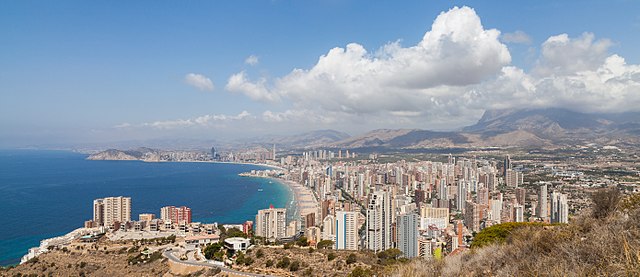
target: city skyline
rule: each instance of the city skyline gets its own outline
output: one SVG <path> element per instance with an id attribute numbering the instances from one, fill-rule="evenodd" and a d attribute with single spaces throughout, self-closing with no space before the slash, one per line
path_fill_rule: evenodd
<path id="1" fill-rule="evenodd" d="M 72 2 L 57 3 L 13 2 L 3 4 L 0 33 L 3 37 L 0 71 L 0 148 L 36 144 L 102 142 L 162 138 L 228 139 L 266 134 L 290 134 L 319 129 L 334 129 L 355 134 L 378 128 L 414 128 L 449 130 L 475 123 L 486 109 L 533 107 L 559 107 L 585 112 L 614 112 L 639 111 L 640 59 L 637 51 L 640 17 L 634 14 L 639 4 L 630 1 L 596 2 L 479 3 L 471 1 L 449 3 L 367 3 L 358 1 L 297 3 L 270 1 L 259 3 L 238 2 L 222 3 L 161 4 L 150 8 L 145 2 L 104 4 Z"/>

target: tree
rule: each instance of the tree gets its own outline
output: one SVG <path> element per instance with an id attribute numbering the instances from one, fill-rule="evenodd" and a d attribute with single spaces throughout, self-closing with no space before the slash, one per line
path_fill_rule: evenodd
<path id="1" fill-rule="evenodd" d="M 204 252 L 205 258 L 210 259 L 212 259 L 216 253 L 218 253 L 222 248 L 222 244 L 220 243 L 214 243 L 205 247 Z"/>
<path id="2" fill-rule="evenodd" d="M 378 253 L 377 256 L 379 259 L 384 260 L 391 259 L 395 260 L 402 255 L 402 253 L 399 249 L 395 248 L 391 248 L 384 251 Z"/>
<path id="3" fill-rule="evenodd" d="M 263 257 L 264 255 L 264 253 L 262 249 L 258 249 L 256 253 L 256 258 L 258 258 L 258 259 Z"/>
<path id="4" fill-rule="evenodd" d="M 346 262 L 348 264 L 352 264 L 356 262 L 357 260 L 356 254 L 352 253 L 347 257 Z"/>
<path id="5" fill-rule="evenodd" d="M 330 240 L 320 240 L 322 241 L 318 242 L 317 247 L 319 249 L 325 249 L 332 248 L 334 242 Z"/>
<path id="6" fill-rule="evenodd" d="M 296 245 L 300 246 L 301 247 L 309 246 L 309 244 L 308 240 L 305 236 L 301 236 L 297 241 L 296 239 Z"/>

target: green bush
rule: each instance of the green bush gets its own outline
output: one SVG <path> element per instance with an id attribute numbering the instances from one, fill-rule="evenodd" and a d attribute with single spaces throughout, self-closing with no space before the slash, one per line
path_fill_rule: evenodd
<path id="1" fill-rule="evenodd" d="M 336 257 L 336 255 L 332 252 L 327 255 L 327 260 L 330 261 L 334 260 Z"/>
<path id="2" fill-rule="evenodd" d="M 347 276 L 352 277 L 368 277 L 373 276 L 373 272 L 369 269 L 358 266 L 359 267 L 354 268 L 354 270 Z"/>
<path id="3" fill-rule="evenodd" d="M 289 258 L 285 256 L 285 257 L 282 258 L 276 265 L 277 268 L 285 268 L 289 267 L 290 263 L 291 263 Z"/>
<path id="4" fill-rule="evenodd" d="M 266 261 L 265 266 L 268 267 L 272 267 L 274 265 L 274 261 L 270 259 Z"/>
<path id="5" fill-rule="evenodd" d="M 299 270 L 300 266 L 300 265 L 299 261 L 294 261 L 290 264 L 289 269 L 289 270 L 293 272 Z"/>
<path id="6" fill-rule="evenodd" d="M 550 225 L 549 224 L 540 222 L 508 222 L 506 223 L 498 224 L 484 229 L 476 234 L 471 245 L 471 248 L 477 248 L 486 246 L 491 244 L 498 243 L 504 243 L 513 230 L 519 228 L 526 226 L 537 226 L 541 227 Z"/>
<path id="7" fill-rule="evenodd" d="M 357 258 L 355 254 L 353 253 L 351 254 L 347 257 L 346 262 L 348 264 L 352 264 L 356 262 L 357 260 Z"/>

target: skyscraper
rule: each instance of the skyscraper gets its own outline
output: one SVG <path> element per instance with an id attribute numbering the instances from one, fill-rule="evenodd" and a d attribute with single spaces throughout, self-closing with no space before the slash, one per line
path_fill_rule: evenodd
<path id="1" fill-rule="evenodd" d="M 479 205 L 470 201 L 466 201 L 465 204 L 465 211 L 464 218 L 465 224 L 470 231 L 475 232 L 476 232 L 480 231 L 480 212 Z"/>
<path id="2" fill-rule="evenodd" d="M 256 236 L 259 236 L 272 239 L 277 239 L 282 238 L 286 236 L 286 209 L 282 208 L 275 208 L 272 206 L 268 209 L 259 210 L 256 216 L 255 227 L 256 225 Z"/>
<path id="3" fill-rule="evenodd" d="M 547 200 L 547 186 L 546 184 L 539 186 L 538 197 L 538 205 L 537 216 L 543 219 L 543 220 L 547 218 L 548 217 Z"/>
<path id="4" fill-rule="evenodd" d="M 568 195 L 553 191 L 552 195 L 551 210 L 551 223 L 568 223 L 568 207 L 567 196 Z"/>
<path id="5" fill-rule="evenodd" d="M 358 212 L 353 212 L 337 211 L 335 218 L 336 222 L 335 227 L 336 227 L 335 236 L 335 249 L 354 250 L 358 250 L 358 227 L 357 222 L 358 216 Z"/>
<path id="6" fill-rule="evenodd" d="M 95 199 L 93 202 L 93 222 L 98 226 L 104 226 L 104 199 Z"/>
<path id="7" fill-rule="evenodd" d="M 503 165 L 503 176 L 507 177 L 507 171 L 510 169 L 512 169 L 512 165 L 510 155 L 507 155 L 504 160 Z"/>
<path id="8" fill-rule="evenodd" d="M 370 200 L 367 211 L 366 229 L 367 231 L 367 248 L 372 250 L 375 252 L 382 251 L 391 248 L 391 232 L 392 214 L 393 210 L 391 204 L 390 194 L 385 191 L 379 191 L 372 194 Z"/>
<path id="9" fill-rule="evenodd" d="M 100 199 L 95 199 L 93 203 L 94 217 L 94 221 L 99 226 L 104 226 L 109 228 L 113 228 L 116 222 L 122 223 L 131 222 L 131 198 L 119 196 L 120 197 L 108 197 Z"/>
<path id="10" fill-rule="evenodd" d="M 397 247 L 404 255 L 404 257 L 409 258 L 418 257 L 418 215 L 414 213 L 409 213 L 397 217 Z"/>
<path id="11" fill-rule="evenodd" d="M 515 204 L 513 207 L 513 221 L 516 222 L 523 222 L 524 220 L 524 206 L 523 206 L 519 204 Z"/>

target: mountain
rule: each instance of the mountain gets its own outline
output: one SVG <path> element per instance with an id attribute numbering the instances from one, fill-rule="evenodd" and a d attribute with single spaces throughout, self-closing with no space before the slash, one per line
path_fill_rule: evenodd
<path id="1" fill-rule="evenodd" d="M 155 161 L 160 161 L 160 152 L 157 150 L 144 147 L 142 147 L 132 150 L 124 150 L 110 149 L 90 155 L 87 159 L 90 160 L 132 160 Z"/>
<path id="2" fill-rule="evenodd" d="M 332 143 L 350 138 L 351 136 L 346 133 L 334 130 L 318 130 L 289 136 L 274 136 L 251 139 L 249 142 L 261 144 L 275 144 L 279 148 L 287 148 L 292 149 L 309 148 L 320 147 L 332 144 Z"/>
<path id="3" fill-rule="evenodd" d="M 468 143 L 467 137 L 455 132 L 440 132 L 416 129 L 378 129 L 359 136 L 339 141 L 329 146 L 339 148 L 353 148 L 376 147 L 405 148 L 434 147 L 452 147 L 457 144 L 463 144 Z"/>
<path id="4" fill-rule="evenodd" d="M 565 109 L 553 108 L 545 109 L 527 109 L 487 110 L 477 123 L 454 132 L 443 132 L 414 129 L 385 129 L 375 130 L 362 135 L 338 141 L 327 146 L 335 148 L 366 148 L 370 147 L 385 148 L 398 148 L 409 149 L 413 148 L 488 147 L 541 147 L 593 142 L 605 145 L 610 144 L 620 144 L 637 145 L 640 141 L 638 137 L 640 133 L 640 113 L 635 112 L 608 114 L 597 114 L 577 112 Z"/>

